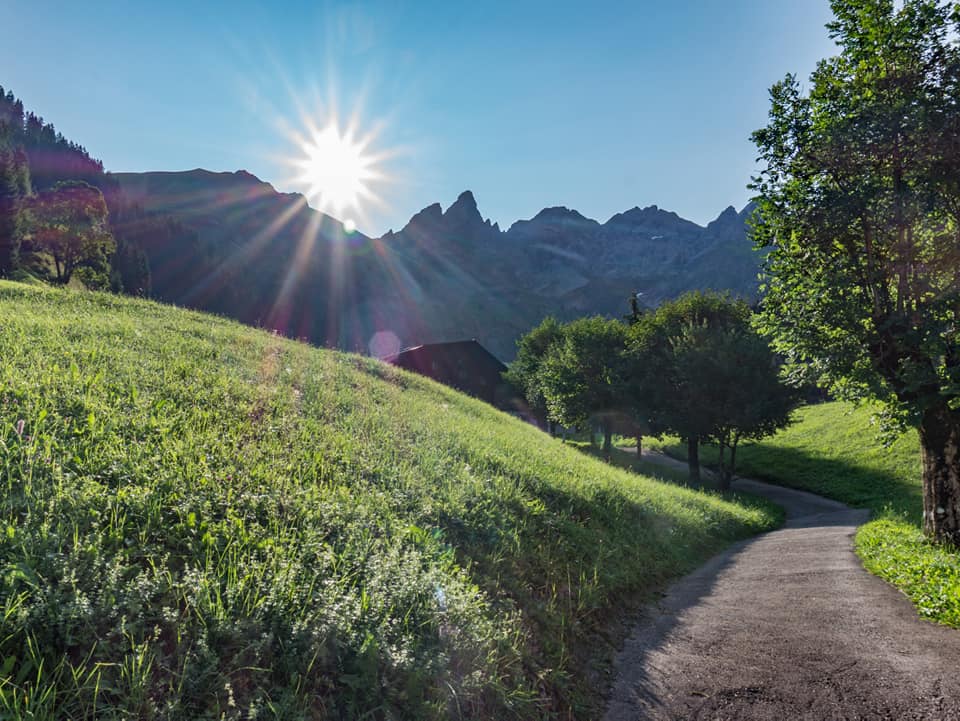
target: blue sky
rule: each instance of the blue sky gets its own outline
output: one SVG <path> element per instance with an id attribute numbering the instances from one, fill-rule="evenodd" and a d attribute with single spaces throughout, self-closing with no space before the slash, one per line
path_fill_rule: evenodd
<path id="1" fill-rule="evenodd" d="M 482 213 L 504 226 L 550 205 L 567 205 L 601 221 L 626 208 L 656 204 L 704 224 L 730 204 L 740 207 L 750 198 L 745 186 L 756 165 L 749 134 L 766 121 L 768 87 L 788 71 L 807 77 L 817 59 L 834 51 L 823 25 L 829 18 L 828 0 L 676 0 L 672 2 L 415 2 L 155 3 L 0 1 L 0 27 L 6 28 L 0 50 L 0 83 L 114 170 L 246 169 L 285 191 L 298 191 L 287 161 L 301 155 L 289 132 L 303 128 L 302 113 L 321 126 L 330 115 L 355 116 L 361 132 L 377 131 L 370 147 L 389 155 L 380 165 L 389 179 L 376 187 L 383 204 L 365 206 L 357 218 L 360 229 L 373 235 L 400 226 L 418 209 L 439 200 L 446 208 L 464 188 L 473 190 Z"/>

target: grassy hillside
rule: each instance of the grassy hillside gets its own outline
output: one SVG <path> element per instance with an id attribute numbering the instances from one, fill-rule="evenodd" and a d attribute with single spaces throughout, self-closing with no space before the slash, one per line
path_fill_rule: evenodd
<path id="1" fill-rule="evenodd" d="M 39 718 L 519 718 L 595 716 L 611 646 L 603 641 L 632 598 L 644 597 L 730 542 L 775 523 L 771 510 L 661 483 L 600 463 L 473 399 L 369 359 L 317 349 L 213 317 L 115 296 L 0 283 L 0 716 Z"/>
<path id="2" fill-rule="evenodd" d="M 855 408 L 845 403 L 827 403 L 799 409 L 797 423 L 768 440 L 743 446 L 737 453 L 738 474 L 810 491 L 874 511 L 874 520 L 859 528 L 855 545 L 867 569 L 895 584 L 912 599 L 923 617 L 960 627 L 960 552 L 933 546 L 925 541 L 921 532 L 922 506 L 919 442 L 915 431 L 909 431 L 886 448 L 878 441 L 870 407 Z M 659 445 L 672 455 L 685 458 L 685 446 L 669 440 Z M 715 451 L 705 448 L 701 458 L 707 463 L 715 462 Z"/>

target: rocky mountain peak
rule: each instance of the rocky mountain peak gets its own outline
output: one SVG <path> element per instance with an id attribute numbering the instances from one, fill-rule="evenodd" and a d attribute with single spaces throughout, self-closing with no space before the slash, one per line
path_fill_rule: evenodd
<path id="1" fill-rule="evenodd" d="M 725 231 L 733 229 L 741 229 L 744 221 L 733 206 L 728 206 L 718 217 L 707 225 L 707 230 L 710 232 Z"/>
<path id="2" fill-rule="evenodd" d="M 413 226 L 430 226 L 439 224 L 442 220 L 443 212 L 441 205 L 438 203 L 433 203 L 420 211 L 411 217 L 404 229 L 405 230 Z"/>
<path id="3" fill-rule="evenodd" d="M 459 195 L 457 199 L 447 210 L 443 215 L 444 222 L 448 227 L 455 228 L 461 228 L 466 226 L 483 225 L 483 219 L 479 212 L 475 198 L 470 190 L 466 190 Z"/>
<path id="4" fill-rule="evenodd" d="M 757 208 L 757 203 L 752 201 L 751 201 L 740 211 L 739 215 L 741 219 L 745 221 L 749 219 Z"/>
<path id="5" fill-rule="evenodd" d="M 653 233 L 670 231 L 677 232 L 689 232 L 703 230 L 700 226 L 682 218 L 674 212 L 664 210 L 655 205 L 651 205 L 643 208 L 636 206 L 631 209 L 613 216 L 603 225 L 608 228 L 617 227 L 629 227 L 635 230 L 640 230 Z"/>
<path id="6" fill-rule="evenodd" d="M 563 206 L 555 206 L 542 209 L 532 220 L 535 221 L 561 221 L 596 222 L 587 218 L 577 211 Z"/>
<path id="7" fill-rule="evenodd" d="M 237 179 L 259 185 L 265 183 L 256 176 L 249 172 L 243 169 L 239 169 L 232 174 L 237 178 Z"/>

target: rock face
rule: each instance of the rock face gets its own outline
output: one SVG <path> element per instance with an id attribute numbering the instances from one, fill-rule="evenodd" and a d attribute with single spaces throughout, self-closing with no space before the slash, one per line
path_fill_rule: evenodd
<path id="1" fill-rule="evenodd" d="M 223 173 L 196 170 L 180 173 L 115 174 L 125 191 L 148 212 L 172 216 L 192 232 L 191 239 L 171 238 L 167 246 L 148 249 L 156 295 L 163 300 L 214 311 L 321 343 L 366 353 L 375 333 L 392 332 L 403 346 L 475 337 L 504 361 L 513 357 L 515 339 L 550 313 L 562 319 L 588 314 L 624 315 L 629 295 L 638 291 L 650 307 L 693 288 L 725 290 L 749 298 L 755 296 L 760 258 L 747 239 L 745 223 L 751 209 L 728 208 L 705 228 L 655 206 L 630 209 L 600 223 L 566 207 L 546 208 L 528 220 L 518 220 L 506 232 L 482 217 L 472 192 L 465 191 L 446 210 L 437 202 L 413 215 L 403 229 L 375 239 L 346 231 L 338 220 L 309 208 L 301 195 L 280 193 L 247 172 Z"/>

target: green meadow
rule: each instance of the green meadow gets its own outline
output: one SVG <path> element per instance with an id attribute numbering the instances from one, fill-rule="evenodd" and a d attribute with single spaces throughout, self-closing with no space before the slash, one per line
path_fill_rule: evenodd
<path id="1" fill-rule="evenodd" d="M 872 520 L 857 531 L 856 548 L 866 568 L 898 586 L 914 602 L 921 617 L 960 628 L 960 551 L 927 543 L 921 531 L 922 513 L 921 476 L 919 443 L 916 432 L 911 429 L 886 447 L 879 441 L 871 407 L 854 407 L 847 403 L 833 402 L 800 408 L 795 424 L 767 440 L 742 446 L 737 455 L 738 474 L 816 493 L 874 511 Z M 663 443 L 651 440 L 650 444 L 680 458 L 685 457 L 685 446 L 667 438 Z M 716 449 L 706 447 L 700 458 L 708 464 L 716 462 Z"/>
<path id="2" fill-rule="evenodd" d="M 211 316 L 115 295 L 0 283 L 0 718 L 295 719 L 588 718 L 598 715 L 613 653 L 632 608 L 734 540 L 775 526 L 777 509 L 676 486 L 605 464 L 471 398 L 368 358 L 319 349 Z"/>

